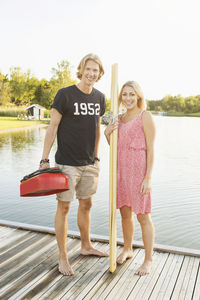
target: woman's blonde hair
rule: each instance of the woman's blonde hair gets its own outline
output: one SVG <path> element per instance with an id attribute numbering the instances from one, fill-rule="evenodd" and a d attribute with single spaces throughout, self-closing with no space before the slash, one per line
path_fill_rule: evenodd
<path id="1" fill-rule="evenodd" d="M 120 91 L 120 93 L 118 99 L 119 106 L 121 105 L 122 101 L 122 95 L 124 87 L 128 86 L 133 88 L 137 96 L 137 106 L 141 109 L 145 109 L 146 105 L 143 92 L 141 88 L 137 82 L 135 81 L 127 81 L 122 87 Z"/>
<path id="2" fill-rule="evenodd" d="M 80 80 L 82 77 L 83 71 L 88 60 L 92 60 L 99 65 L 99 69 L 100 69 L 99 75 L 97 81 L 102 77 L 104 73 L 104 69 L 101 61 L 99 57 L 96 55 L 92 53 L 89 54 L 83 57 L 79 64 L 78 69 L 77 67 L 78 73 L 77 71 L 77 76 Z"/>

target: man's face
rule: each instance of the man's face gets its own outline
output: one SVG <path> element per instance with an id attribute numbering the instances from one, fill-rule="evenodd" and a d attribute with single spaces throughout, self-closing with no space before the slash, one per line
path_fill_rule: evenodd
<path id="1" fill-rule="evenodd" d="M 86 63 L 85 68 L 84 68 L 81 80 L 85 85 L 89 86 L 93 86 L 94 84 L 98 79 L 100 71 L 99 66 L 100 65 L 92 60 L 88 60 Z"/>

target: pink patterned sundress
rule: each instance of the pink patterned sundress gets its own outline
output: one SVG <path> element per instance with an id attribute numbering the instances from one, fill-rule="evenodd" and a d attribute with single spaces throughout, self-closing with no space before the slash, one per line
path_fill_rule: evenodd
<path id="1" fill-rule="evenodd" d="M 142 111 L 139 116 L 128 122 L 124 124 L 119 117 L 118 136 L 118 159 L 117 182 L 117 208 L 121 208 L 124 206 L 129 206 L 134 213 L 139 214 L 151 213 L 151 192 L 145 195 L 140 194 L 141 185 L 144 179 L 146 174 L 147 162 L 146 151 L 147 149 L 145 136 L 142 121 L 142 115 L 144 111 Z"/>

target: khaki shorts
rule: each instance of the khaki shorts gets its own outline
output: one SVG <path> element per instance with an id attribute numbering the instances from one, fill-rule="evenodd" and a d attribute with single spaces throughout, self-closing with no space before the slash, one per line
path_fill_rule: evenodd
<path id="1" fill-rule="evenodd" d="M 61 165 L 56 163 L 55 166 L 59 168 L 62 172 L 66 174 L 69 180 L 69 190 L 59 193 L 56 195 L 56 199 L 62 201 L 69 202 L 73 200 L 75 192 L 76 192 L 76 198 L 81 199 L 85 199 L 89 198 L 96 193 L 98 183 L 99 171 L 99 162 L 95 162 L 94 165 L 78 166 Z"/>

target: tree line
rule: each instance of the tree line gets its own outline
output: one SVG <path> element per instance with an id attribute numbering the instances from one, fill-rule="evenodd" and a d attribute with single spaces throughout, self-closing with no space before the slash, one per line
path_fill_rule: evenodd
<path id="1" fill-rule="evenodd" d="M 160 112 L 158 111 L 171 112 L 176 112 L 191 113 L 195 113 L 200 112 L 200 95 L 187 97 L 182 97 L 181 95 L 175 96 L 167 95 L 167 96 L 160 100 L 147 100 L 148 108 L 148 110 L 155 111 Z"/>
<path id="2" fill-rule="evenodd" d="M 76 83 L 77 81 L 72 78 L 70 62 L 63 60 L 55 66 L 57 67 L 51 69 L 52 76 L 51 76 L 50 80 L 42 79 L 40 80 L 31 74 L 31 71 L 23 72 L 20 67 L 12 67 L 10 70 L 10 74 L 3 75 L 0 71 L 0 106 L 7 106 L 11 105 L 22 106 L 34 104 L 38 104 L 48 109 L 50 108 L 56 94 L 59 89 Z M 160 100 L 147 100 L 147 106 L 148 110 L 155 111 L 176 112 L 193 113 L 200 112 L 200 95 L 187 97 L 182 97 L 181 95 L 175 96 L 168 95 Z M 106 98 L 106 110 L 110 111 L 110 100 Z"/>
<path id="3" fill-rule="evenodd" d="M 70 63 L 64 60 L 58 63 L 56 68 L 52 68 L 51 71 L 52 75 L 50 80 L 42 79 L 40 80 L 31 74 L 31 71 L 23 72 L 20 67 L 14 67 L 10 68 L 10 74 L 3 75 L 0 71 L 0 106 L 7 106 L 11 105 L 22 106 L 34 104 L 38 104 L 45 107 L 45 108 L 49 109 L 57 92 L 61 88 L 66 87 L 76 83 L 76 80 L 72 79 Z"/>

